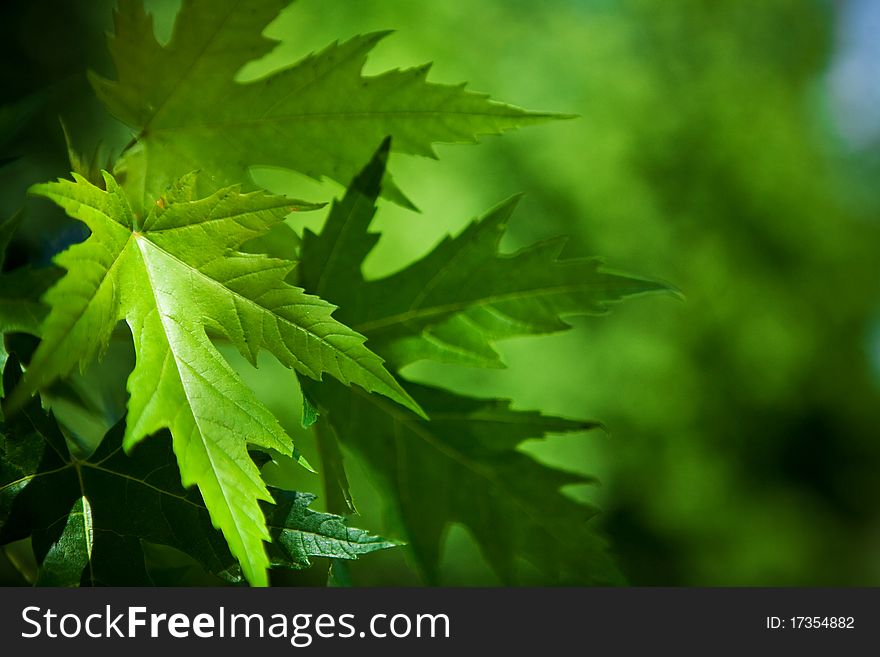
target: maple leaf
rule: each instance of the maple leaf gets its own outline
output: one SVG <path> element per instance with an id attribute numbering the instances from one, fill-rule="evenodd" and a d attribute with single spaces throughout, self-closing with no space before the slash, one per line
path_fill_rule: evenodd
<path id="1" fill-rule="evenodd" d="M 269 549 L 272 565 L 290 568 L 306 568 L 311 565 L 309 557 L 322 557 L 351 560 L 375 551 L 395 547 L 401 544 L 372 534 L 362 529 L 349 527 L 341 516 L 329 513 L 316 512 L 307 507 L 317 498 L 312 494 L 272 488 L 276 503 L 267 514 L 269 526 L 273 536 Z"/>
<path id="2" fill-rule="evenodd" d="M 193 174 L 179 180 L 144 216 L 136 215 L 114 177 L 105 173 L 106 192 L 75 174 L 73 179 L 33 186 L 32 192 L 49 198 L 91 228 L 90 238 L 57 256 L 56 262 L 69 271 L 45 296 L 52 308 L 43 328 L 42 340 L 20 385 L 12 395 L 10 407 L 15 408 L 29 394 L 93 360 L 105 346 L 116 323 L 124 319 L 131 329 L 137 360 L 128 382 L 130 396 L 124 444 L 127 450 L 159 429 L 170 429 L 183 484 L 198 486 L 215 526 L 221 530 L 252 585 L 265 584 L 268 559 L 262 544 L 270 538 L 257 500 L 272 499 L 247 451 L 247 444 L 291 455 L 294 445 L 270 411 L 261 404 L 214 347 L 206 331 L 226 337 L 255 365 L 259 350 L 268 350 L 282 363 L 309 377 L 320 378 L 323 373 L 385 395 L 420 413 L 420 409 L 382 365 L 382 360 L 364 346 L 364 338 L 330 317 L 335 307 L 283 281 L 295 263 L 236 250 L 240 245 L 268 231 L 294 209 L 314 206 L 259 192 L 243 194 L 235 186 L 196 200 Z"/>
<path id="3" fill-rule="evenodd" d="M 142 196 L 155 198 L 174 178 L 197 168 L 209 173 L 217 186 L 246 180 L 252 164 L 290 168 L 317 179 L 325 176 L 345 184 L 387 134 L 395 137 L 396 150 L 435 158 L 432 143 L 472 143 L 480 135 L 495 133 L 561 116 L 529 111 L 489 100 L 486 95 L 466 91 L 463 85 L 451 86 L 426 82 L 429 66 L 365 77 L 361 72 L 369 52 L 386 33 L 357 36 L 344 43 L 335 43 L 290 67 L 254 81 L 239 84 L 233 78 L 244 64 L 269 52 L 274 44 L 260 34 L 290 0 L 184 0 L 170 40 L 164 47 L 156 41 L 151 18 L 139 0 L 122 0 L 115 15 L 115 32 L 108 43 L 117 71 L 117 81 L 91 75 L 94 90 L 113 115 L 138 132 L 136 145 L 127 151 L 117 170 Z M 391 181 L 386 181 L 385 194 L 400 203 L 409 203 Z"/>
<path id="4" fill-rule="evenodd" d="M 503 365 L 490 343 L 504 338 L 553 332 L 571 328 L 562 318 L 568 316 L 606 313 L 610 304 L 635 295 L 673 291 L 665 283 L 606 270 L 599 258 L 558 259 L 566 238 L 554 238 L 524 248 L 512 254 L 501 254 L 498 247 L 518 197 L 503 202 L 469 225 L 459 236 L 444 239 L 425 257 L 385 279 L 365 281 L 360 266 L 380 237 L 369 230 L 390 145 L 386 139 L 369 164 L 353 181 L 345 197 L 334 206 L 320 236 L 305 230 L 299 272 L 303 286 L 341 306 L 337 317 L 370 338 L 371 347 L 396 367 L 421 359 L 494 367 Z"/>
<path id="5" fill-rule="evenodd" d="M 72 456 L 58 424 L 35 397 L 0 427 L 0 546 L 30 536 L 39 567 L 36 585 L 75 586 L 82 582 L 93 585 L 148 585 L 153 583 L 144 561 L 143 541 L 173 547 L 188 554 L 206 570 L 232 583 L 241 579 L 241 571 L 221 534 L 215 530 L 201 497 L 195 489 L 183 489 L 167 432 L 139 445 L 129 457 L 123 450 L 124 422 L 120 422 L 109 431 L 93 454 L 84 459 Z M 278 505 L 263 503 L 272 540 L 269 550 L 272 567 L 308 568 L 310 557 L 353 559 L 370 552 L 393 547 L 397 544 L 346 525 L 341 517 L 309 510 L 314 495 L 271 488 Z M 17 362 L 11 360 L 4 376 L 14 385 L 19 370 Z"/>
<path id="6" fill-rule="evenodd" d="M 589 481 L 583 477 L 543 465 L 516 449 L 524 440 L 552 433 L 584 431 L 597 425 L 511 409 L 506 400 L 473 399 L 434 387 L 406 384 L 409 391 L 425 410 L 430 421 L 383 400 L 335 385 L 303 381 L 304 392 L 315 402 L 341 442 L 355 450 L 379 476 L 405 528 L 408 540 L 429 580 L 436 581 L 443 531 L 450 522 L 462 522 L 473 534 L 485 556 L 505 582 L 516 582 L 515 555 L 523 555 L 554 582 L 612 583 L 621 581 L 600 540 L 586 522 L 596 511 L 560 494 L 561 486 Z M 459 237 L 446 239 L 422 259 L 390 277 L 366 282 L 360 266 L 380 236 L 369 231 L 390 145 L 386 140 L 331 211 L 321 235 L 306 231 L 301 249 L 300 281 L 308 289 L 340 304 L 339 314 L 369 337 L 371 347 L 397 367 L 424 357 L 483 365 L 498 364 L 491 341 L 514 335 L 544 333 L 569 327 L 560 316 L 605 312 L 607 304 L 635 294 L 670 291 L 662 283 L 603 270 L 597 259 L 557 260 L 562 242 L 555 240 L 528 247 L 508 256 L 496 250 L 514 202 L 502 204 L 472 224 Z M 338 472 L 342 467 L 340 456 L 329 450 L 325 468 Z M 343 478 L 336 495 L 345 497 Z"/>
<path id="7" fill-rule="evenodd" d="M 319 401 L 320 407 L 343 441 L 376 473 L 406 531 L 407 541 L 430 582 L 437 582 L 443 533 L 449 523 L 459 522 L 470 530 L 487 560 L 505 583 L 517 583 L 516 558 L 525 557 L 553 583 L 610 584 L 622 582 L 602 540 L 587 522 L 598 511 L 569 499 L 558 490 L 566 485 L 591 483 L 593 479 L 540 464 L 516 447 L 525 440 L 553 433 L 581 432 L 596 427 L 596 423 L 571 420 L 511 409 L 507 400 L 473 399 L 437 388 L 408 383 L 408 389 L 428 413 L 430 422 L 381 399 L 369 399 L 340 385 L 304 383 L 304 388 Z"/>

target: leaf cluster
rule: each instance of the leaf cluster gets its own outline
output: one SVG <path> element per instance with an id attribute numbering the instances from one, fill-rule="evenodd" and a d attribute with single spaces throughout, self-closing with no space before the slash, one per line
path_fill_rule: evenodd
<path id="1" fill-rule="evenodd" d="M 605 313 L 610 304 L 638 294 L 668 291 L 661 283 L 609 270 L 596 258 L 560 259 L 563 240 L 548 240 L 507 255 L 498 248 L 517 198 L 503 202 L 399 273 L 377 280 L 364 279 L 362 263 L 380 237 L 370 229 L 380 195 L 398 204 L 410 204 L 386 170 L 390 151 L 433 156 L 432 143 L 464 141 L 561 116 L 523 110 L 464 89 L 427 81 L 428 67 L 364 76 L 365 56 L 383 35 L 367 35 L 333 45 L 253 83 L 234 80 L 240 67 L 272 49 L 262 30 L 287 3 L 282 0 L 188 0 L 183 3 L 170 41 L 162 46 L 154 36 L 151 18 L 138 0 L 121 1 L 110 43 L 117 79 L 90 76 L 96 92 L 109 111 L 132 130 L 133 138 L 109 171 L 74 171 L 72 178 L 34 185 L 30 192 L 50 200 L 88 227 L 89 237 L 55 256 L 64 277 L 50 272 L 27 286 L 15 279 L 13 305 L 0 305 L 0 329 L 42 338 L 22 373 L 15 357 L 6 362 L 7 401 L 0 448 L 0 544 L 31 536 L 41 584 L 149 583 L 143 544 L 173 546 L 222 579 L 266 585 L 269 567 L 303 568 L 313 556 L 348 559 L 396 545 L 308 507 L 315 496 L 266 486 L 259 467 L 268 460 L 290 457 L 313 473 L 286 430 L 222 356 L 216 342 L 228 342 L 253 365 L 264 350 L 299 376 L 306 404 L 302 423 L 317 434 L 329 509 L 351 515 L 355 508 L 342 456 L 349 452 L 366 463 L 402 523 L 402 532 L 428 581 L 437 581 L 443 531 L 453 521 L 466 525 L 503 581 L 518 582 L 517 559 L 526 558 L 552 583 L 612 583 L 620 580 L 602 541 L 586 522 L 596 511 L 567 498 L 559 489 L 586 479 L 540 463 L 518 449 L 524 440 L 591 429 L 598 425 L 514 409 L 505 399 L 479 399 L 403 379 L 400 368 L 422 359 L 479 367 L 503 366 L 492 344 L 501 339 L 564 330 L 568 316 Z M 91 454 L 75 454 L 65 428 L 43 410 L 37 394 L 101 357 L 120 321 L 130 330 L 137 360 L 127 382 L 128 412 Z M 286 226 L 289 214 L 323 206 L 254 190 L 247 173 L 252 165 L 274 165 L 350 183 L 343 197 L 333 202 L 323 230 L 295 239 Z M 6 224 L 0 236 L 7 243 L 15 224 Z"/>

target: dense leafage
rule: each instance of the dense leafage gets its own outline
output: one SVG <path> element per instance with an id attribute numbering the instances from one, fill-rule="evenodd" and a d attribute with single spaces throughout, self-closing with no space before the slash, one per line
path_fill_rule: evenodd
<path id="1" fill-rule="evenodd" d="M 541 464 L 516 449 L 523 441 L 553 433 L 581 432 L 597 425 L 513 409 L 506 400 L 470 398 L 433 387 L 412 384 L 408 386 L 430 416 L 430 422 L 380 399 L 371 399 L 338 385 L 306 383 L 345 445 L 355 450 L 378 477 L 405 529 L 406 538 L 429 581 L 437 582 L 442 538 L 449 523 L 459 522 L 471 531 L 491 566 L 506 583 L 520 582 L 515 560 L 525 557 L 542 573 L 546 582 L 565 584 L 609 584 L 621 581 L 602 541 L 587 522 L 597 510 L 573 501 L 559 491 L 565 485 L 590 483 L 591 479 Z"/>
<path id="2" fill-rule="evenodd" d="M 116 28 L 109 44 L 117 70 L 117 81 L 92 76 L 95 91 L 115 116 L 138 132 L 137 145 L 121 160 L 119 172 L 125 172 L 127 186 L 153 197 L 177 177 L 191 170 L 204 169 L 218 186 L 245 181 L 250 165 L 271 165 L 293 169 L 316 178 L 325 176 L 346 184 L 385 135 L 392 134 L 401 152 L 434 157 L 433 142 L 472 143 L 479 134 L 491 134 L 554 117 L 550 114 L 526 111 L 465 90 L 463 85 L 451 86 L 427 82 L 428 66 L 364 77 L 361 72 L 368 54 L 385 33 L 362 35 L 343 43 L 335 43 L 288 68 L 252 82 L 240 83 L 233 78 L 245 63 L 269 52 L 274 44 L 260 33 L 291 0 L 184 0 L 169 43 L 161 46 L 154 35 L 152 19 L 139 0 L 122 0 L 116 13 Z M 389 196 L 404 204 L 407 200 L 391 182 L 386 187 Z"/>
<path id="3" fill-rule="evenodd" d="M 208 571 L 232 583 L 241 579 L 241 570 L 222 535 L 213 528 L 211 518 L 197 490 L 183 488 L 167 432 L 137 447 L 130 456 L 123 451 L 124 422 L 112 427 L 95 452 L 84 459 L 72 455 L 57 423 L 35 397 L 4 423 L 0 432 L 0 546 L 30 536 L 39 567 L 37 585 L 74 586 L 81 583 L 107 585 L 144 585 L 153 583 L 144 561 L 143 542 L 171 546 L 187 554 Z M 309 510 L 314 495 L 272 489 L 276 504 L 263 503 L 273 541 L 268 552 L 272 567 L 303 568 L 310 564 L 309 557 L 351 558 L 396 545 L 392 542 L 348 526 L 341 517 Z M 13 383 L 18 377 L 18 362 L 10 359 L 5 378 Z"/>
<path id="4" fill-rule="evenodd" d="M 531 245 L 512 254 L 499 253 L 499 244 L 518 197 L 505 201 L 469 225 L 459 236 L 444 239 L 425 257 L 393 275 L 374 281 L 364 281 L 360 266 L 380 236 L 369 231 L 389 145 L 386 141 L 368 166 L 353 182 L 348 194 L 336 205 L 320 236 L 306 231 L 299 272 L 306 287 L 340 305 L 338 317 L 369 338 L 371 346 L 398 367 L 422 358 L 480 366 L 502 366 L 491 342 L 513 336 L 548 333 L 569 328 L 564 316 L 604 313 L 610 303 L 635 295 L 670 290 L 663 283 L 605 270 L 598 258 L 557 259 L 566 239 L 558 238 Z"/>
<path id="5" fill-rule="evenodd" d="M 138 360 L 128 382 L 130 398 L 124 443 L 127 450 L 158 429 L 169 428 L 184 485 L 198 485 L 215 525 L 222 530 L 251 583 L 265 583 L 268 562 L 262 543 L 270 538 L 257 502 L 272 499 L 247 452 L 247 444 L 291 454 L 294 445 L 275 418 L 240 380 L 207 337 L 206 329 L 226 335 L 252 363 L 263 348 L 304 375 L 320 378 L 324 373 L 387 395 L 413 409 L 420 410 L 363 343 L 364 338 L 331 318 L 332 306 L 283 281 L 294 262 L 236 251 L 237 246 L 264 233 L 303 203 L 261 193 L 241 194 L 236 187 L 223 189 L 204 199 L 194 199 L 194 176 L 183 177 L 143 218 L 132 211 L 125 193 L 109 174 L 105 175 L 106 192 L 82 178 L 36 186 L 33 192 L 50 198 L 90 228 L 91 237 L 61 254 L 56 261 L 69 272 L 46 296 L 53 309 L 46 320 L 41 341 L 19 389 L 14 393 L 12 407 L 29 393 L 89 362 L 104 349 L 117 322 L 124 319 L 131 329 Z"/>
<path id="6" fill-rule="evenodd" d="M 602 543 L 585 523 L 595 511 L 572 501 L 559 492 L 562 486 L 584 482 L 584 478 L 539 464 L 516 448 L 526 439 L 590 429 L 596 425 L 512 409 L 507 401 L 469 398 L 433 387 L 407 385 L 430 420 L 377 398 L 335 385 L 304 382 L 305 391 L 319 406 L 342 442 L 355 449 L 382 479 L 403 523 L 409 542 L 428 576 L 435 580 L 444 528 L 453 521 L 468 527 L 503 580 L 516 582 L 515 557 L 522 556 L 533 562 L 550 581 L 604 583 L 618 581 Z M 442 241 L 430 254 L 399 273 L 378 281 L 365 281 L 359 267 L 379 236 L 369 232 L 390 143 L 386 140 L 363 171 L 354 180 L 344 198 L 334 204 L 321 235 L 306 232 L 299 271 L 302 285 L 340 304 L 340 316 L 368 336 L 371 346 L 398 366 L 425 357 L 494 365 L 498 359 L 489 342 L 498 338 L 567 329 L 560 316 L 601 312 L 608 303 L 630 295 L 668 290 L 660 283 L 604 271 L 595 259 L 558 260 L 559 241 L 539 244 L 509 255 L 498 254 L 498 243 L 514 203 L 503 203 L 456 237 Z M 340 458 L 330 450 L 324 463 L 333 473 L 342 470 Z M 345 480 L 337 475 L 342 498 L 349 499 Z"/>
<path id="7" fill-rule="evenodd" d="M 555 433 L 578 433 L 597 425 L 513 409 L 504 399 L 474 399 L 426 385 L 402 386 L 390 371 L 421 359 L 488 367 L 501 366 L 494 341 L 567 329 L 567 316 L 599 313 L 628 296 L 669 290 L 664 284 L 607 270 L 596 258 L 559 259 L 563 241 L 549 240 L 506 255 L 498 247 L 517 199 L 505 201 L 395 276 L 365 281 L 360 267 L 379 237 L 369 231 L 379 193 L 401 204 L 408 202 L 385 171 L 389 150 L 433 157 L 432 143 L 459 143 L 559 116 L 526 111 L 453 86 L 427 82 L 428 67 L 364 76 L 365 57 L 384 34 L 365 35 L 331 45 L 286 69 L 244 84 L 235 79 L 242 66 L 273 48 L 261 32 L 289 1 L 184 0 L 168 44 L 156 41 L 151 18 L 138 0 L 120 0 L 110 47 L 118 79 L 90 78 L 106 108 L 136 133 L 109 173 L 97 170 L 98 158 L 72 157 L 73 179 L 35 185 L 31 193 L 48 198 L 89 228 L 89 237 L 55 257 L 66 273 L 42 298 L 50 309 L 45 319 L 36 295 L 53 281 L 51 273 L 25 289 L 26 269 L 2 276 L 16 278 L 11 300 L 31 313 L 8 311 L 5 297 L 0 300 L 0 331 L 26 331 L 42 337 L 22 379 L 9 395 L 0 456 L 0 537 L 6 542 L 31 535 L 43 584 L 150 582 L 141 542 L 165 544 L 186 552 L 214 574 L 263 586 L 269 566 L 307 567 L 311 556 L 348 559 L 395 544 L 346 525 L 341 517 L 308 509 L 315 496 L 268 487 L 253 453 L 291 455 L 308 468 L 285 429 L 221 355 L 213 340 L 227 340 L 253 365 L 263 350 L 300 375 L 304 394 L 303 426 L 317 433 L 330 512 L 355 513 L 341 445 L 355 450 L 384 485 L 425 575 L 436 582 L 441 540 L 449 523 L 460 522 L 472 532 L 488 560 L 505 581 L 518 582 L 518 558 L 530 560 L 549 582 L 613 583 L 620 578 L 588 521 L 596 511 L 563 495 L 560 488 L 589 479 L 541 464 L 518 449 L 522 442 Z M 111 431 L 91 456 L 70 455 L 64 435 L 32 395 L 100 357 L 119 321 L 129 325 L 136 355 L 126 419 Z M 318 206 L 256 191 L 243 193 L 252 165 L 275 165 L 343 182 L 353 179 L 346 196 L 334 204 L 321 235 L 307 232 L 301 242 L 284 220 L 289 213 Z M 0 228 L 3 246 L 15 226 Z"/>

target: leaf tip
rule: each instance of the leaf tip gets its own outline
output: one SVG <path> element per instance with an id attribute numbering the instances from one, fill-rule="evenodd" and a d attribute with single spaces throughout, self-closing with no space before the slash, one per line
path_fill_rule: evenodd
<path id="1" fill-rule="evenodd" d="M 427 413 L 408 393 L 403 393 L 406 395 L 405 400 L 405 406 L 412 411 L 422 419 L 426 421 L 430 421 L 430 418 Z"/>

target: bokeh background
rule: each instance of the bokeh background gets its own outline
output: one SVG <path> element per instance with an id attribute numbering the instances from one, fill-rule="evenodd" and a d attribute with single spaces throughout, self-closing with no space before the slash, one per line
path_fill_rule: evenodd
<path id="1" fill-rule="evenodd" d="M 468 80 L 472 88 L 525 107 L 580 114 L 579 118 L 484 140 L 480 147 L 438 146 L 439 161 L 393 156 L 396 180 L 421 210 L 419 214 L 384 203 L 377 222 L 385 235 L 365 265 L 368 276 L 391 273 L 503 198 L 526 192 L 503 246 L 508 249 L 563 232 L 571 237 L 565 255 L 603 255 L 611 266 L 671 281 L 685 293 L 686 302 L 656 296 L 627 302 L 605 317 L 575 319 L 572 330 L 552 336 L 502 342 L 505 370 L 478 370 L 417 363 L 405 374 L 476 394 L 510 397 L 518 407 L 604 421 L 610 431 L 525 445 L 538 459 L 599 476 L 602 486 L 566 491 L 604 509 L 599 523 L 630 582 L 639 585 L 879 585 L 880 581 L 880 44 L 880 4 L 869 0 L 548 0 L 538 3 L 522 0 L 298 0 L 266 32 L 283 42 L 272 54 L 240 71 L 240 80 L 258 77 L 338 38 L 380 29 L 396 29 L 371 56 L 367 72 L 434 61 L 431 80 L 451 83 Z M 82 233 L 48 204 L 26 199 L 26 186 L 67 172 L 60 115 L 79 150 L 117 149 L 131 137 L 93 100 L 84 75 L 89 67 L 113 76 L 102 35 L 110 26 L 110 0 L 71 2 L 5 2 L 1 11 L 0 210 L 5 217 L 24 205 L 29 214 L 8 264 L 43 261 Z M 254 370 L 227 354 L 309 452 L 309 437 L 299 429 L 299 394 L 289 373 L 267 361 Z M 452 526 L 446 543 L 443 585 L 497 583 L 465 529 Z M 368 556 L 350 568 L 355 585 L 419 583 L 405 549 Z M 132 355 L 117 345 L 85 386 L 110 417 L 125 401 L 119 382 Z M 396 535 L 366 472 L 354 462 L 352 476 L 361 527 Z M 324 201 L 342 190 L 283 171 L 260 169 L 254 178 L 273 191 Z M 178 2 L 153 1 L 158 35 L 167 39 Z M 54 407 L 85 435 L 98 435 L 94 418 L 78 417 L 58 399 Z M 279 583 L 317 583 L 326 577 L 326 562 L 309 571 L 275 580 Z M 269 476 L 297 478 L 298 487 L 320 493 L 320 482 L 280 468 Z M 0 575 L 9 584 L 19 576 L 3 556 Z M 319 227 L 323 216 L 315 214 L 290 225 Z M 175 583 L 199 582 L 198 573 L 180 571 Z"/>

